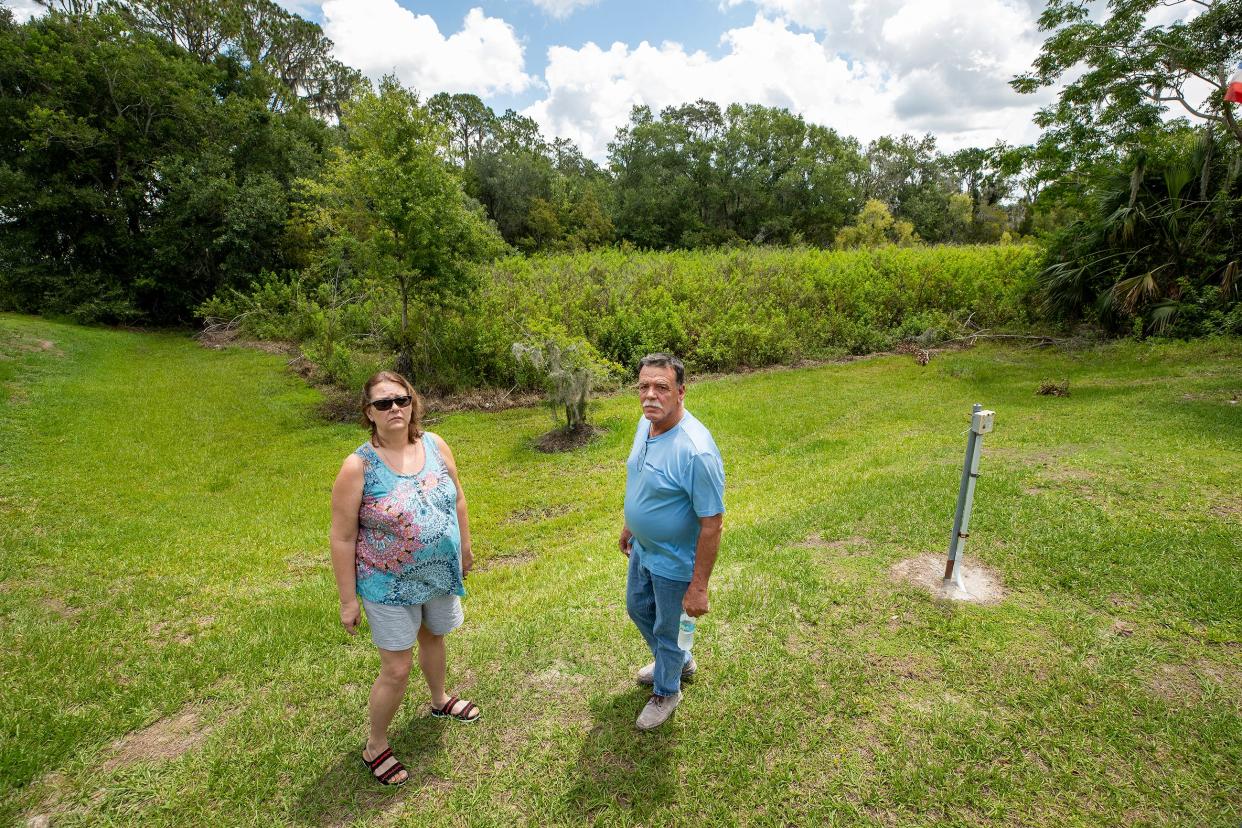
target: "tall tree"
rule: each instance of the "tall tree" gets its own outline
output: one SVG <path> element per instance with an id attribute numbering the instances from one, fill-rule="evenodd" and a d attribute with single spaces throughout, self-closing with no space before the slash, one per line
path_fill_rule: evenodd
<path id="1" fill-rule="evenodd" d="M 1236 106 L 1223 100 L 1230 64 L 1242 55 L 1242 5 L 1235 0 L 1111 0 L 1103 10 L 1085 0 L 1049 0 L 1039 20 L 1041 30 L 1050 33 L 1030 71 L 1010 81 L 1015 90 L 1027 94 L 1061 82 L 1067 74 L 1085 69 L 1064 86 L 1056 101 L 1040 110 L 1035 121 L 1046 130 L 1040 144 L 1053 146 L 1040 155 L 1040 177 L 1049 182 L 1071 174 L 1087 174 L 1096 160 L 1109 164 L 1150 143 L 1165 128 L 1164 117 L 1171 110 L 1224 128 L 1233 139 L 1242 145 L 1242 130 Z M 1154 11 L 1179 7 L 1189 12 L 1185 18 L 1166 25 L 1149 22 Z"/>
<path id="2" fill-rule="evenodd" d="M 320 26 L 288 11 L 270 0 L 112 0 L 114 6 L 140 29 L 160 36 L 182 47 L 206 64 L 227 59 L 267 82 L 266 92 L 271 108 L 287 110 L 300 101 L 321 116 L 339 119 L 341 106 L 361 83 L 362 74 L 332 58 L 332 42 L 324 36 Z"/>
<path id="3" fill-rule="evenodd" d="M 497 126 L 497 119 L 491 109 L 476 95 L 464 93 L 452 94 L 441 92 L 428 99 L 427 108 L 448 129 L 448 150 L 455 163 L 463 166 L 482 153 L 484 147 L 494 136 Z"/>
<path id="4" fill-rule="evenodd" d="M 283 241 L 291 182 L 316 168 L 328 137 L 327 126 L 303 111 L 271 112 L 264 101 L 245 95 L 229 84 L 224 66 L 204 63 L 164 37 L 133 29 L 132 21 L 113 13 L 88 15 L 53 12 L 20 25 L 0 23 L 0 257 L 0 300 L 8 307 L 69 313 L 84 319 L 108 321 L 136 319 L 165 323 L 189 321 L 194 307 L 223 287 L 244 285 L 263 270 L 287 268 L 292 260 Z"/>
<path id="5" fill-rule="evenodd" d="M 897 138 L 885 136 L 871 142 L 866 152 L 868 170 L 864 177 L 863 190 L 866 198 L 877 200 L 889 207 L 894 217 L 910 221 L 919 237 L 928 242 L 944 241 L 951 235 L 949 199 L 955 190 L 945 171 L 944 160 L 937 150 L 934 136 L 929 134 L 918 140 L 906 134 Z"/>

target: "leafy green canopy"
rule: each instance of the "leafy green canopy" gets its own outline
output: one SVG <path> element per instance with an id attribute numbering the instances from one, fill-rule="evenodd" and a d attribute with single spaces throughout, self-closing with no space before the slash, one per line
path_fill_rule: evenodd
<path id="1" fill-rule="evenodd" d="M 1041 177 L 1050 182 L 1073 172 L 1085 172 L 1096 161 L 1121 158 L 1148 145 L 1167 129 L 1165 118 L 1172 105 L 1174 112 L 1192 116 L 1226 131 L 1236 141 L 1242 144 L 1242 126 L 1238 123 L 1234 106 L 1224 101 L 1224 91 L 1232 64 L 1242 58 L 1242 5 L 1234 0 L 1111 0 L 1097 20 L 1091 14 L 1096 5 L 1081 0 L 1050 0 L 1039 21 L 1041 30 L 1051 32 L 1030 72 L 1013 79 L 1012 86 L 1021 93 L 1032 93 L 1070 78 L 1055 102 L 1039 111 L 1035 121 L 1045 129 L 1035 160 Z M 1186 19 L 1167 24 L 1152 23 L 1153 13 L 1180 7 L 1190 12 Z"/>
<path id="2" fill-rule="evenodd" d="M 134 4 L 98 14 L 57 12 L 17 25 L 7 13 L 0 17 L 0 307 L 67 314 L 86 320 L 172 323 L 190 320 L 193 307 L 225 286 L 242 285 L 262 270 L 295 266 L 299 253 L 287 245 L 284 230 L 292 181 L 314 170 L 329 140 L 328 127 L 294 96 L 273 93 L 281 85 L 262 70 L 244 64 L 230 54 L 215 53 L 209 63 L 161 34 L 134 26 Z"/>
<path id="3" fill-rule="evenodd" d="M 1231 63 L 1242 57 L 1242 4 L 1220 0 L 1114 0 L 1094 19 L 1089 4 L 1075 0 L 1051 0 L 1039 23 L 1050 34 L 1031 72 L 1012 81 L 1018 92 L 1032 92 L 1072 76 L 1055 103 L 1041 110 L 1036 120 L 1046 131 L 1028 156 L 1035 179 L 1050 184 L 1045 199 L 1069 205 L 1082 216 L 1054 238 L 1051 265 L 1042 277 L 1045 307 L 1067 317 L 1091 316 L 1118 330 L 1131 323 L 1139 331 L 1199 334 L 1242 330 L 1242 308 L 1238 304 L 1239 232 L 1242 227 L 1242 189 L 1239 185 L 1242 133 L 1235 105 L 1223 99 Z M 1186 18 L 1169 24 L 1156 23 L 1152 13 L 1173 7 L 1190 11 Z M 1195 129 L 1183 118 L 1168 122 L 1170 112 L 1196 117 L 1202 124 Z"/>
<path id="4" fill-rule="evenodd" d="M 475 95 L 439 93 L 428 99 L 428 110 L 448 128 L 450 157 L 461 169 L 467 193 L 482 204 L 506 241 L 525 252 L 581 250 L 609 243 L 614 240 L 614 226 L 606 211 L 610 181 L 605 171 L 583 155 L 576 145 L 566 139 L 545 141 L 536 122 L 509 109 L 499 117 Z"/>

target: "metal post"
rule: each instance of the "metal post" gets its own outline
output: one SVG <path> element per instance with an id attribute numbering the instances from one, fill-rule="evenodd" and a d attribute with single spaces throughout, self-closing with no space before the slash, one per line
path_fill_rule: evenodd
<path id="1" fill-rule="evenodd" d="M 972 408 L 972 415 L 959 491 L 944 576 L 946 586 L 950 583 L 964 592 L 965 586 L 962 577 L 961 559 L 966 540 L 969 536 L 969 523 L 976 483 L 978 477 L 983 435 L 992 431 L 994 412 L 984 411 L 981 404 L 975 403 Z"/>

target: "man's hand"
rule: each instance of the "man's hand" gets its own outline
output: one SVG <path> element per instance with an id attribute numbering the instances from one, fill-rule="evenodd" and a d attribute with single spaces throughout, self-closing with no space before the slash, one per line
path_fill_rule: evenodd
<path id="1" fill-rule="evenodd" d="M 706 586 L 696 586 L 693 582 L 687 590 L 683 599 L 683 610 L 691 617 L 697 618 L 708 613 L 708 591 Z"/>
<path id="2" fill-rule="evenodd" d="M 349 601 L 343 601 L 340 606 L 340 620 L 344 628 L 351 636 L 356 635 L 357 627 L 360 622 L 361 613 L 359 603 L 356 598 Z"/>
<path id="3" fill-rule="evenodd" d="M 631 531 L 627 527 L 623 527 L 619 540 L 619 546 L 621 553 L 628 558 L 630 555 L 630 544 L 633 536 Z"/>

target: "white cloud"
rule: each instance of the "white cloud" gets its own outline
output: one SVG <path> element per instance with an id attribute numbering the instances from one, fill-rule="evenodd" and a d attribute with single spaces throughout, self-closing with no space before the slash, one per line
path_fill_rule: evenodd
<path id="1" fill-rule="evenodd" d="M 831 36 L 798 30 L 786 20 L 758 15 L 751 25 L 726 32 L 721 40 L 728 53 L 718 59 L 668 42 L 656 47 L 644 42 L 634 48 L 616 42 L 606 51 L 591 42 L 579 49 L 549 48 L 545 79 L 548 95 L 525 110 L 548 134 L 571 138 L 590 156 L 601 160 L 616 129 L 627 122 L 631 106 L 645 103 L 655 109 L 703 98 L 725 105 L 734 102 L 783 107 L 865 142 L 885 134 L 936 132 L 943 150 L 993 143 L 997 140 L 1030 141 L 1038 134 L 1030 119 L 1039 101 L 1012 92 L 1006 84 L 1015 60 L 1029 58 L 989 27 L 1012 21 L 1010 8 L 997 0 L 982 0 L 972 13 L 944 13 L 955 5 L 947 0 L 913 0 L 909 3 L 888 2 L 894 12 L 908 13 L 908 18 L 887 28 L 870 24 L 877 51 L 888 52 L 889 60 L 863 60 L 834 48 Z M 827 4 L 801 3 L 822 16 L 841 15 Z M 843 16 L 853 27 L 858 11 L 870 6 L 858 3 Z M 929 44 L 922 42 L 929 26 L 938 33 Z M 800 0 L 771 0 L 793 8 Z M 997 16 L 987 17 L 988 6 L 998 7 Z M 961 50 L 960 43 L 973 43 L 970 51 Z"/>
<path id="2" fill-rule="evenodd" d="M 595 4 L 599 0 L 531 0 L 532 3 L 546 14 L 558 19 L 564 19 L 578 9 Z"/>
<path id="3" fill-rule="evenodd" d="M 5 3 L 13 13 L 14 20 L 18 23 L 23 23 L 33 17 L 42 15 L 47 9 L 30 0 L 10 0 Z"/>
<path id="4" fill-rule="evenodd" d="M 512 27 L 501 19 L 486 16 L 480 8 L 472 8 L 465 17 L 461 30 L 446 37 L 430 16 L 416 14 L 399 6 L 395 0 L 329 0 L 323 4 L 323 30 L 335 45 L 335 57 L 374 79 L 394 73 L 403 84 L 416 88 L 427 95 L 442 91 L 475 93 L 481 96 L 521 93 L 531 86 L 533 79 L 524 72 L 523 48 Z"/>

